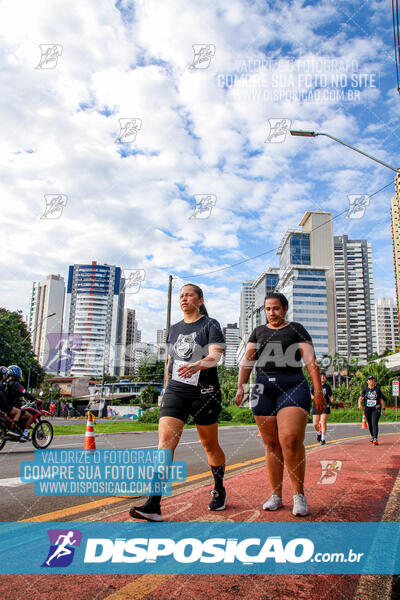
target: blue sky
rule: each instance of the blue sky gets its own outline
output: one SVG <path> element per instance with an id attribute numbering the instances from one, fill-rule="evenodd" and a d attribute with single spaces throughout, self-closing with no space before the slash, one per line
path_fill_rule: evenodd
<path id="1" fill-rule="evenodd" d="M 169 273 L 175 274 L 173 320 L 178 320 L 177 296 L 180 282 L 189 278 L 203 286 L 210 313 L 223 323 L 238 321 L 241 281 L 254 278 L 266 267 L 279 264 L 274 251 L 286 229 L 296 227 L 306 210 L 323 209 L 338 215 L 348 208 L 348 194 L 373 194 L 394 180 L 393 172 L 323 137 L 312 139 L 287 136 L 279 142 L 269 141 L 270 119 L 285 119 L 294 128 L 328 132 L 396 167 L 398 163 L 400 98 L 397 94 L 390 1 L 271 2 L 236 0 L 230 2 L 140 1 L 57 2 L 39 1 L 0 5 L 3 96 L 0 101 L 3 133 L 0 143 L 2 154 L 2 250 L 0 258 L 1 304 L 10 309 L 28 311 L 32 281 L 43 280 L 50 272 L 67 276 L 67 265 L 95 260 L 131 270 L 142 269 L 146 275 L 138 292 L 127 295 L 127 306 L 135 307 L 144 341 L 153 341 L 156 329 L 165 326 L 166 287 Z M 389 209 L 394 185 L 373 196 L 362 219 L 334 218 L 334 233 L 372 242 L 376 297 L 395 294 Z M 68 197 L 59 219 L 43 218 L 46 194 Z M 194 218 L 195 196 L 209 195 L 216 200 L 207 219 Z M 44 44 L 57 44 L 54 68 L 39 68 Z M 120 119 L 136 120 L 136 131 L 121 141 Z M 193 45 L 208 46 L 209 57 L 190 68 L 194 61 Z M 211 275 L 201 275 L 270 250 L 269 254 Z"/>

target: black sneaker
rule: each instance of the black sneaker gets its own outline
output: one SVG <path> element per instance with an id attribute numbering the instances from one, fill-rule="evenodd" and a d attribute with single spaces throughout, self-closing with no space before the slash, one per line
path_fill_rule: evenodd
<path id="1" fill-rule="evenodd" d="M 318 443 L 321 442 L 321 435 L 322 435 L 320 431 L 318 434 L 317 432 L 317 441 Z"/>
<path id="2" fill-rule="evenodd" d="M 160 504 L 153 501 L 151 497 L 143 505 L 136 507 L 132 507 L 129 512 L 130 516 L 134 518 L 141 519 L 158 522 L 162 521 L 161 511 Z"/>
<path id="3" fill-rule="evenodd" d="M 325 439 L 321 439 L 321 440 L 320 444 L 323 445 L 327 444 L 326 443 L 326 440 Z"/>
<path id="4" fill-rule="evenodd" d="M 225 488 L 221 488 L 223 489 L 221 491 L 213 490 L 211 492 L 212 499 L 208 507 L 210 511 L 224 510 L 226 507 L 226 493 Z"/>

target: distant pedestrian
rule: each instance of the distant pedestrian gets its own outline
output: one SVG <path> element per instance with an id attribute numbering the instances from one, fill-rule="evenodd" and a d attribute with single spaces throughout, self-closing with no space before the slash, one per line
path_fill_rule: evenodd
<path id="1" fill-rule="evenodd" d="M 50 415 L 53 417 L 55 413 L 55 405 L 53 401 L 50 404 L 49 409 Z"/>
<path id="2" fill-rule="evenodd" d="M 64 418 L 68 418 L 69 414 L 69 409 L 68 404 L 64 404 L 63 411 Z"/>
<path id="3" fill-rule="evenodd" d="M 325 373 L 321 373 L 321 379 L 322 389 L 326 403 L 326 407 L 323 413 L 321 414 L 318 412 L 313 403 L 312 415 L 313 413 L 313 424 L 314 428 L 317 432 L 317 442 L 320 442 L 323 446 L 326 442 L 326 436 L 328 415 L 330 414 L 331 410 L 331 404 L 333 401 L 333 395 L 332 390 L 330 386 L 326 381 L 326 377 Z M 311 390 L 311 396 L 314 402 L 314 388 L 312 385 Z"/>
<path id="4" fill-rule="evenodd" d="M 370 374 L 367 379 L 367 386 L 362 391 L 359 400 L 359 408 L 364 411 L 371 435 L 371 443 L 378 445 L 378 424 L 381 414 L 385 414 L 385 399 L 380 388 L 375 385 L 375 378 Z"/>

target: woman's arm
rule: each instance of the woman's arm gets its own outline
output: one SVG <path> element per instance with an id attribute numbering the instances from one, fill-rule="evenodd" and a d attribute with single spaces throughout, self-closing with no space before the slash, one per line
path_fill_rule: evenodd
<path id="1" fill-rule="evenodd" d="M 380 391 L 380 396 L 381 394 L 380 398 L 382 409 L 383 414 L 386 410 L 385 401 L 385 399 L 381 390 Z"/>
<path id="2" fill-rule="evenodd" d="M 239 407 L 243 402 L 245 394 L 245 390 L 244 385 L 247 383 L 254 365 L 255 364 L 257 343 L 249 342 L 246 347 L 245 355 L 240 365 L 239 371 L 238 382 L 238 390 L 235 398 L 235 402 Z"/>
<path id="3" fill-rule="evenodd" d="M 169 379 L 169 367 L 171 359 L 171 357 L 172 356 L 168 355 L 168 359 L 165 367 L 164 376 L 164 389 L 167 387 Z"/>
<path id="4" fill-rule="evenodd" d="M 364 399 L 365 397 L 361 394 L 359 398 L 359 408 L 360 410 L 364 410 L 365 406 L 364 405 Z"/>
<path id="5" fill-rule="evenodd" d="M 313 401 L 314 406 L 318 413 L 322 413 L 326 407 L 326 403 L 322 388 L 320 372 L 312 342 L 301 342 L 299 345 L 299 350 L 312 382 L 313 388 L 314 388 Z"/>
<path id="6" fill-rule="evenodd" d="M 220 346 L 216 344 L 210 344 L 208 350 L 208 355 L 200 360 L 193 363 L 187 363 L 179 368 L 178 371 L 179 375 L 183 377 L 189 377 L 194 374 L 200 370 L 204 370 L 212 367 L 217 365 L 223 353 L 224 349 Z"/>

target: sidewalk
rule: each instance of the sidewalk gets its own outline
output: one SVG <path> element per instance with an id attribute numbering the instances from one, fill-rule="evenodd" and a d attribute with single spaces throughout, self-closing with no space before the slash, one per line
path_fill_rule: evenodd
<path id="1" fill-rule="evenodd" d="M 284 600 L 292 598 L 299 600 L 390 600 L 392 577 L 384 576 L 369 577 L 329 575 L 293 576 L 271 575 L 227 575 L 91 576 L 48 576 L 24 576 L 4 576 L 0 577 L 0 596 L 12 600 L 23 597 L 32 600 L 158 600 L 206 600 L 215 599 Z M 305 487 L 310 513 L 304 521 L 400 521 L 399 505 L 400 495 L 400 434 L 389 434 L 379 437 L 380 446 L 371 445 L 369 437 L 346 440 L 308 449 Z M 175 492 L 174 496 L 162 502 L 164 521 L 236 521 L 291 522 L 299 520 L 291 514 L 292 497 L 287 475 L 285 473 L 283 499 L 285 507 L 273 513 L 262 511 L 262 504 L 270 496 L 263 463 L 234 471 L 228 471 L 226 476 L 227 510 L 219 512 L 211 512 L 207 509 L 210 498 L 211 479 L 190 485 L 190 489 Z M 129 521 L 129 514 L 125 511 L 98 520 L 117 521 Z M 320 461 L 331 461 L 330 467 L 325 464 Z M 28 580 L 29 591 L 25 588 Z"/>

